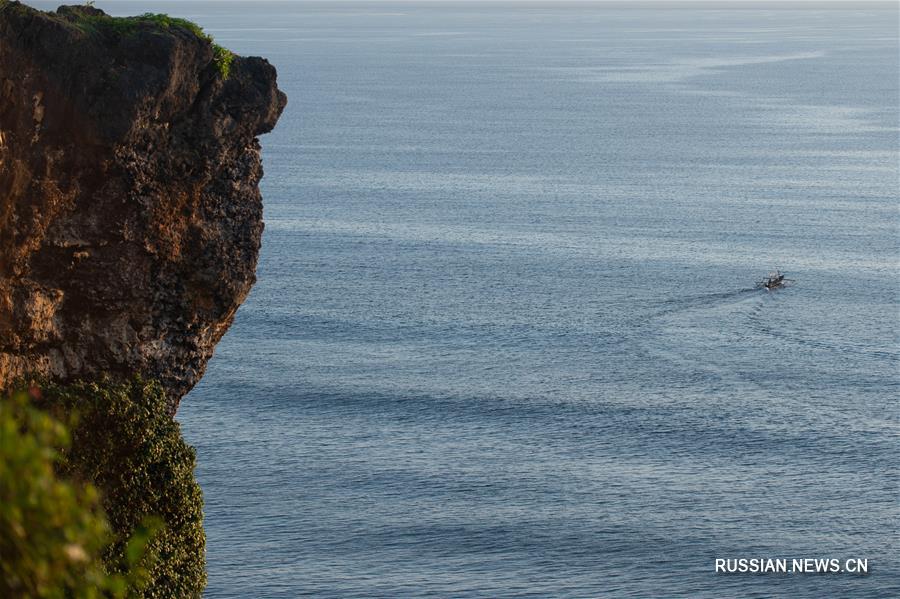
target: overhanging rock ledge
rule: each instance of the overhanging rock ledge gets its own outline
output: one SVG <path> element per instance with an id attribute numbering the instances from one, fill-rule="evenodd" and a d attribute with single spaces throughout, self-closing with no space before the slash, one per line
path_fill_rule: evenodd
<path id="1" fill-rule="evenodd" d="M 179 401 L 199 380 L 214 349 L 254 282 L 262 229 L 262 202 L 258 187 L 262 172 L 257 136 L 273 129 L 287 101 L 277 87 L 275 70 L 265 59 L 235 56 L 226 78 L 209 40 L 178 24 L 162 25 L 149 19 L 118 20 L 90 7 L 61 7 L 54 13 L 39 12 L 19 3 L 0 0 L 0 389 L 18 376 L 37 374 L 64 381 L 80 378 L 147 376 L 163 383 L 174 411 Z"/>

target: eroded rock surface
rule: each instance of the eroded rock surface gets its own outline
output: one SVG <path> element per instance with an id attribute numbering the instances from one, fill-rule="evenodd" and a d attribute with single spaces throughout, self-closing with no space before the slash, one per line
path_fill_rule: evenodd
<path id="1" fill-rule="evenodd" d="M 209 358 L 253 284 L 263 224 L 259 181 L 262 173 L 257 136 L 272 130 L 287 101 L 277 88 L 275 69 L 261 58 L 235 57 L 226 79 L 216 62 L 210 41 L 179 25 L 163 26 L 153 22 L 129 22 L 127 28 L 90 7 L 62 7 L 55 13 L 38 12 L 18 3 L 0 1 L 0 387 L 20 374 L 39 373 L 62 381 L 103 376 L 128 377 L 138 372 L 164 383 L 173 405 L 200 379 Z"/>

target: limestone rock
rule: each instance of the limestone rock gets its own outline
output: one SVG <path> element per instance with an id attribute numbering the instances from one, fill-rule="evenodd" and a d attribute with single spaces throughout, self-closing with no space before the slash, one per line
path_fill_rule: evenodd
<path id="1" fill-rule="evenodd" d="M 116 20 L 91 7 L 62 7 L 55 13 L 44 13 L 15 2 L 0 1 L 0 387 L 19 375 L 38 373 L 62 381 L 108 375 L 118 379 L 138 373 L 161 380 L 171 398 L 173 413 L 179 400 L 199 380 L 214 349 L 253 284 L 263 224 L 259 182 L 262 172 L 257 136 L 272 130 L 287 101 L 277 88 L 275 68 L 261 58 L 234 57 L 226 78 L 210 41 L 183 25 L 150 19 Z"/>

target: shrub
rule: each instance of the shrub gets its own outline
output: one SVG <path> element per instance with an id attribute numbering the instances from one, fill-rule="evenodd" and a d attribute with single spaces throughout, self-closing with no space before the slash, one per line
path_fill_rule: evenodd
<path id="1" fill-rule="evenodd" d="M 51 412 L 72 420 L 72 444 L 64 453 L 60 470 L 63 474 L 93 483 L 101 492 L 102 504 L 108 516 L 114 538 L 103 554 L 108 570 L 114 573 L 126 573 L 134 556 L 128 542 L 136 533 L 146 535 L 142 525 L 149 516 L 159 517 L 165 527 L 148 541 L 146 562 L 149 570 L 149 584 L 138 596 L 150 598 L 177 598 L 200 597 L 206 582 L 205 559 L 205 537 L 202 525 L 202 493 L 194 477 L 195 452 L 181 437 L 179 424 L 170 417 L 164 392 L 158 384 L 136 378 L 124 383 L 77 383 L 66 385 L 47 384 L 43 386 L 40 404 Z"/>
<path id="2" fill-rule="evenodd" d="M 127 563 L 120 574 L 109 575 L 104 565 L 101 554 L 111 539 L 109 527 L 100 506 L 99 494 L 94 486 L 79 484 L 59 478 L 56 471 L 62 460 L 60 449 L 68 446 L 69 435 L 63 424 L 29 405 L 29 397 L 22 392 L 6 397 L 0 395 L 0 598 L 90 599 L 102 597 L 124 597 L 128 591 L 139 592 L 146 580 L 146 569 L 137 564 L 147 559 L 144 548 L 151 531 L 144 527 L 127 544 Z"/>

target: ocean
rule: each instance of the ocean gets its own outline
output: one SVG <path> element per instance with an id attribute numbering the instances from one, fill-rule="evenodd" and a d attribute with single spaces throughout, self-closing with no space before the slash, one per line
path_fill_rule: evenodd
<path id="1" fill-rule="evenodd" d="M 210 598 L 365 597 L 900 597 L 900 529 L 898 185 L 898 11 L 892 5 L 669 5 L 401 2 L 96 2 L 114 15 L 164 11 L 199 22 L 220 43 L 241 54 L 268 57 L 290 102 L 275 132 L 262 138 L 266 227 L 256 285 L 198 386 L 183 400 L 177 417 L 198 455 L 197 474 L 205 495 Z M 869 574 L 725 574 L 714 571 L 716 558 L 867 558 Z M 770 293 L 753 284 L 777 267 L 795 282 Z"/>

